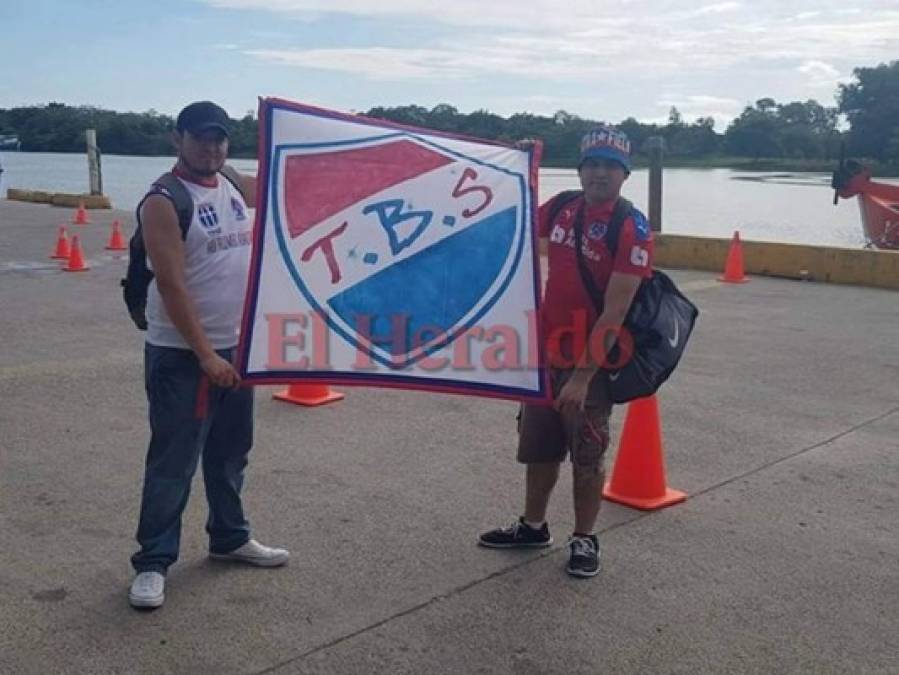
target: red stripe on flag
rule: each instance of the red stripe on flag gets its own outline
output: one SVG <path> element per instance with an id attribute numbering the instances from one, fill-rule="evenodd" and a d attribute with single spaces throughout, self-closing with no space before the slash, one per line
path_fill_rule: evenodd
<path id="1" fill-rule="evenodd" d="M 286 159 L 284 190 L 288 229 L 292 238 L 296 238 L 328 217 L 369 196 L 409 179 L 454 162 L 451 158 L 407 140 L 394 142 L 365 148 L 321 153 L 312 155 L 293 155 Z"/>

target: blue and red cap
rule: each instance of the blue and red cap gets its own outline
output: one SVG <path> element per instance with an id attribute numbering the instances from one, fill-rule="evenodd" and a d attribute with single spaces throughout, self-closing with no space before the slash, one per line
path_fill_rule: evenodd
<path id="1" fill-rule="evenodd" d="M 611 126 L 600 126 L 590 130 L 581 140 L 579 169 L 585 159 L 606 159 L 615 161 L 621 164 L 628 173 L 631 171 L 630 155 L 631 151 L 631 144 L 625 133 Z"/>

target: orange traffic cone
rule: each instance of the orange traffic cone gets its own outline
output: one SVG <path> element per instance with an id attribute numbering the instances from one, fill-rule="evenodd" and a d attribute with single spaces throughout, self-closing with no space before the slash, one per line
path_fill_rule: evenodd
<path id="1" fill-rule="evenodd" d="M 120 229 L 120 224 L 118 220 L 114 220 L 112 224 L 112 230 L 109 241 L 105 247 L 106 250 L 119 251 L 127 250 L 127 247 Z"/>
<path id="2" fill-rule="evenodd" d="M 344 398 L 344 394 L 332 391 L 327 384 L 313 383 L 305 383 L 303 384 L 290 384 L 287 390 L 274 394 L 273 399 L 300 405 L 312 407 L 339 401 Z"/>
<path id="3" fill-rule="evenodd" d="M 684 501 L 688 497 L 685 493 L 667 488 L 666 482 L 658 404 L 655 396 L 633 400 L 629 405 L 616 460 L 611 479 L 606 485 L 603 494 L 606 499 L 644 510 L 654 510 Z"/>
<path id="4" fill-rule="evenodd" d="M 60 226 L 58 232 L 56 247 L 54 253 L 49 257 L 52 259 L 58 259 L 67 260 L 70 255 L 70 248 L 67 236 L 65 226 Z"/>
<path id="5" fill-rule="evenodd" d="M 724 276 L 719 277 L 719 281 L 730 283 L 744 283 L 750 280 L 745 276 L 741 241 L 740 240 L 739 231 L 735 231 L 731 243 L 725 265 Z"/>
<path id="6" fill-rule="evenodd" d="M 74 224 L 82 225 L 90 223 L 87 212 L 84 205 L 84 201 L 81 200 L 75 214 L 73 221 Z"/>
<path id="7" fill-rule="evenodd" d="M 83 256 L 78 236 L 77 234 L 72 236 L 71 247 L 71 252 L 68 260 L 68 264 L 62 269 L 67 272 L 73 272 L 86 271 L 90 268 L 86 266 Z"/>

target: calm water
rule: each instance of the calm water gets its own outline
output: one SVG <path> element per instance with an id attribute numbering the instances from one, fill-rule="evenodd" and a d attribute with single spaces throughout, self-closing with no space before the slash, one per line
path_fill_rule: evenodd
<path id="1" fill-rule="evenodd" d="M 738 228 L 743 239 L 857 247 L 863 244 L 858 208 L 854 200 L 832 205 L 833 191 L 828 187 L 829 175 L 812 173 L 784 174 L 738 172 L 727 169 L 666 169 L 664 176 L 663 232 L 728 238 Z M 66 192 L 85 192 L 89 189 L 86 156 L 79 154 L 31 153 L 1 153 L 0 162 L 5 171 L 0 175 L 2 196 L 8 187 Z M 152 180 L 171 167 L 174 159 L 166 157 L 140 157 L 105 155 L 103 159 L 104 190 L 116 208 L 132 209 Z M 544 200 L 560 190 L 579 187 L 574 170 L 546 169 L 540 172 L 540 200 Z M 637 169 L 626 183 L 622 193 L 646 211 L 648 172 Z M 256 160 L 233 160 L 237 169 L 253 173 L 256 169 Z"/>

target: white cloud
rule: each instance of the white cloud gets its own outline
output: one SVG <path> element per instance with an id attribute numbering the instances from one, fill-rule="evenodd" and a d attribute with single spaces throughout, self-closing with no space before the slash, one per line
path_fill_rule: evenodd
<path id="1" fill-rule="evenodd" d="M 288 65 L 358 74 L 373 80 L 405 80 L 435 77 L 464 77 L 467 73 L 462 55 L 447 51 L 419 49 L 399 49 L 376 47 L 364 49 L 249 50 L 244 53 L 271 62 Z"/>
<path id="2" fill-rule="evenodd" d="M 700 16 L 710 14 L 719 14 L 727 12 L 731 12 L 739 9 L 743 6 L 741 2 L 723 2 L 704 6 L 690 12 L 694 16 Z"/>
<path id="3" fill-rule="evenodd" d="M 267 11 L 297 15 L 334 13 L 365 17 L 386 17 L 399 15 L 426 18 L 433 21 L 452 25 L 473 26 L 495 26 L 544 28 L 549 25 L 562 26 L 574 23 L 589 23 L 605 12 L 592 0 L 566 0 L 562 12 L 558 0 L 530 0 L 523 2 L 508 0 L 456 0 L 452 2 L 423 2 L 419 0 L 321 0 L 200 0 L 212 6 L 223 8 Z M 607 12 L 617 14 L 620 10 L 620 4 L 605 3 Z"/>
<path id="4" fill-rule="evenodd" d="M 395 18 L 428 27 L 432 38 L 426 45 L 379 41 L 377 29 L 361 42 L 357 31 L 352 46 L 292 45 L 289 37 L 260 41 L 259 47 L 244 51 L 253 58 L 300 68 L 324 70 L 373 81 L 418 82 L 428 78 L 456 81 L 504 77 L 529 80 L 535 87 L 599 87 L 591 96 L 595 108 L 612 73 L 620 92 L 630 85 L 648 110 L 658 93 L 674 81 L 681 92 L 691 86 L 721 94 L 708 97 L 682 97 L 678 106 L 684 113 L 723 118 L 738 114 L 745 102 L 765 96 L 825 99 L 852 68 L 892 60 L 899 51 L 899 9 L 894 0 L 857 0 L 857 7 L 844 8 L 841 0 L 819 0 L 814 4 L 768 0 L 712 2 L 687 11 L 682 0 L 634 0 L 624 3 L 607 0 L 528 0 L 458 0 L 450 4 L 415 0 L 227 0 L 197 0 L 216 7 L 270 13 L 285 13 L 308 20 L 312 17 L 333 29 L 346 14 L 361 20 Z"/>
<path id="5" fill-rule="evenodd" d="M 835 88 L 837 84 L 843 84 L 847 83 L 851 80 L 851 76 L 841 76 L 840 71 L 831 64 L 816 60 L 809 60 L 800 65 L 796 70 L 808 78 L 809 85 L 823 89 L 830 89 Z"/>
<path id="6" fill-rule="evenodd" d="M 246 54 L 274 63 L 356 74 L 371 80 L 415 80 L 438 77 L 461 79 L 498 75 L 560 78 L 570 80 L 612 72 L 618 68 L 616 60 L 627 57 L 631 47 L 626 43 L 574 42 L 560 38 L 509 35 L 492 40 L 482 41 L 476 40 L 460 41 L 427 49 L 382 47 L 305 49 L 246 49 Z"/>
<path id="7" fill-rule="evenodd" d="M 839 71 L 831 65 L 821 61 L 811 60 L 803 63 L 797 70 L 813 78 L 828 78 L 832 80 L 836 79 L 839 75 Z"/>
<path id="8" fill-rule="evenodd" d="M 883 9 L 851 18 L 846 15 L 823 19 L 819 10 L 786 17 L 776 11 L 781 2 L 762 0 L 750 7 L 740 2 L 720 2 L 684 12 L 680 3 L 669 0 L 654 3 L 634 2 L 623 11 L 609 11 L 610 3 L 571 0 L 561 9 L 556 0 L 532 0 L 526 4 L 505 0 L 458 0 L 453 3 L 426 3 L 413 0 L 380 0 L 377 4 L 364 0 L 203 0 L 215 6 L 275 12 L 328 12 L 370 17 L 400 15 L 417 17 L 439 24 L 491 27 L 490 31 L 463 32 L 453 36 L 452 44 L 428 45 L 428 49 L 481 55 L 470 60 L 479 65 L 529 62 L 538 66 L 545 61 L 555 65 L 558 77 L 574 69 L 577 74 L 603 72 L 607 69 L 573 62 L 577 58 L 626 56 L 628 62 L 615 64 L 620 68 L 705 68 L 719 70 L 738 64 L 787 59 L 795 61 L 797 65 L 807 61 L 850 60 L 866 64 L 874 53 L 883 54 L 889 47 L 899 54 L 899 11 Z M 419 46 L 408 48 L 409 59 L 420 62 Z M 400 45 L 371 44 L 371 48 L 405 49 Z M 454 62 L 470 61 L 457 55 Z M 418 68 L 409 68 L 409 73 L 418 74 Z M 427 66 L 432 73 L 440 70 Z"/>
<path id="9" fill-rule="evenodd" d="M 416 79 L 430 76 L 473 77 L 491 74 L 557 78 L 567 80 L 603 75 L 614 70 L 625 76 L 653 71 L 657 76 L 689 70 L 719 72 L 738 67 L 757 69 L 767 63 L 793 62 L 803 75 L 812 75 L 816 86 L 829 77 L 834 87 L 840 71 L 807 64 L 827 64 L 824 58 L 855 59 L 862 63 L 870 62 L 869 52 L 894 44 L 899 54 L 899 12 L 895 20 L 894 24 L 871 21 L 848 26 L 843 22 L 809 24 L 783 23 L 776 27 L 762 22 L 715 26 L 707 28 L 685 27 L 675 33 L 664 25 L 648 23 L 640 28 L 645 37 L 638 41 L 619 38 L 634 33 L 623 28 L 627 20 L 561 32 L 546 31 L 536 32 L 514 31 L 466 34 L 431 45 L 427 48 L 377 45 L 371 47 L 251 49 L 246 53 L 258 58 L 298 66 L 358 74 L 369 79 Z M 653 48 L 639 48 L 645 43 Z"/>

